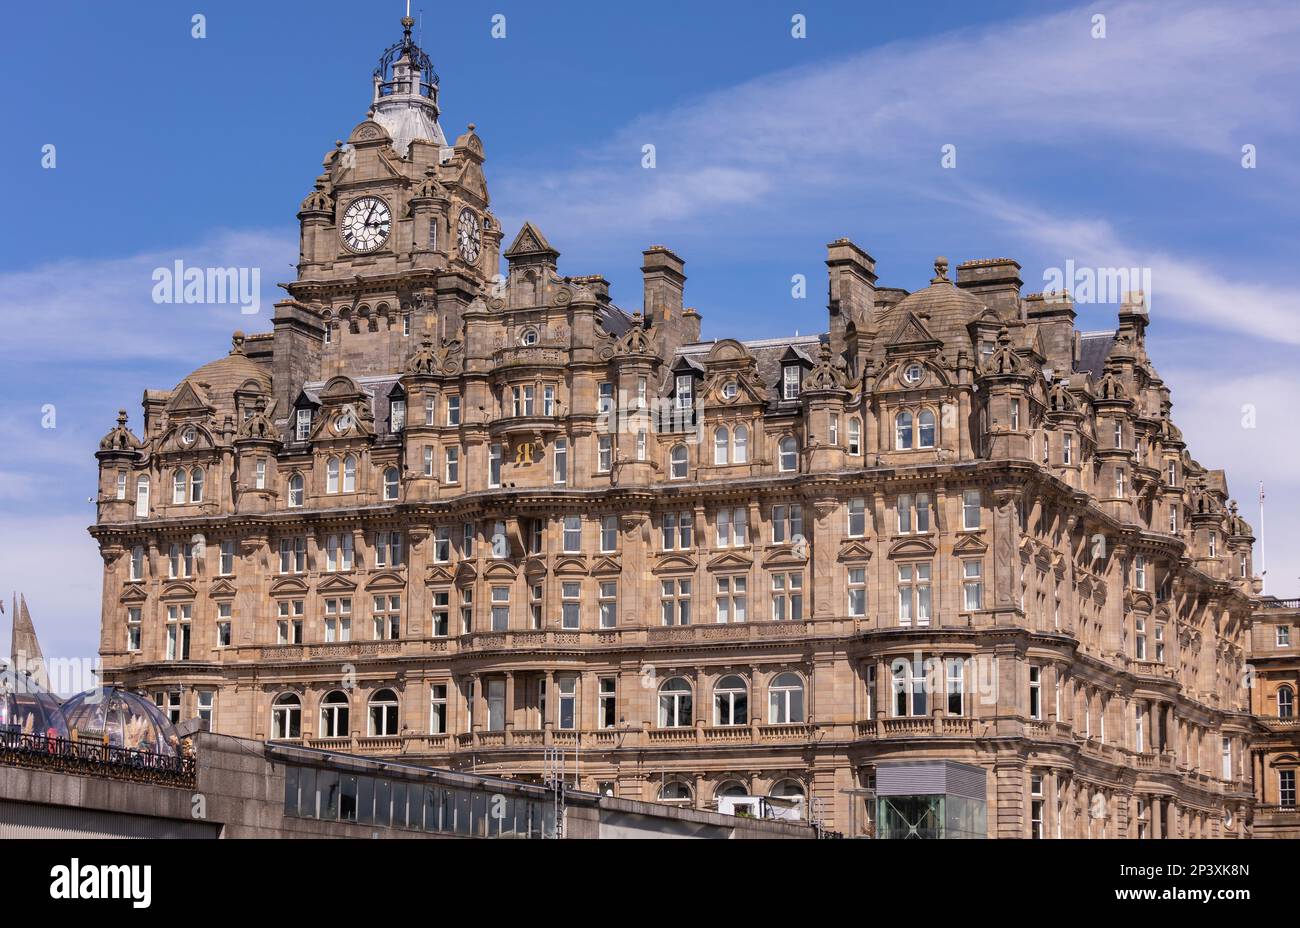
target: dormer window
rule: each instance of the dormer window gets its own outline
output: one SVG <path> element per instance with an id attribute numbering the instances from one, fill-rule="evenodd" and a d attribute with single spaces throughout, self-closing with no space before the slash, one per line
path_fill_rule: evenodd
<path id="1" fill-rule="evenodd" d="M 693 405 L 693 384 L 694 380 L 691 375 L 678 375 L 676 378 L 676 409 L 690 409 Z"/>
<path id="2" fill-rule="evenodd" d="M 403 430 L 405 425 L 406 405 L 405 400 L 397 399 L 391 400 L 390 413 L 390 426 L 392 433 L 397 434 Z"/>
<path id="3" fill-rule="evenodd" d="M 783 380 L 782 399 L 787 400 L 793 400 L 799 398 L 801 381 L 800 374 L 801 370 L 799 366 L 791 364 L 783 367 Z"/>
<path id="4" fill-rule="evenodd" d="M 296 411 L 295 436 L 295 441 L 307 441 L 310 435 L 312 415 L 311 410 L 307 408 L 301 408 Z"/>

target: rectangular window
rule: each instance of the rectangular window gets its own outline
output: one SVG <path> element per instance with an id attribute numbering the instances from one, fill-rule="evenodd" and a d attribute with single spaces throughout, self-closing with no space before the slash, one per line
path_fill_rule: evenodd
<path id="1" fill-rule="evenodd" d="M 375 568 L 391 567 L 395 568 L 400 566 L 402 561 L 402 535 L 398 532 L 377 532 L 375 538 Z"/>
<path id="2" fill-rule="evenodd" d="M 617 551 L 618 545 L 618 516 L 613 515 L 602 516 L 600 549 L 602 553 L 613 553 Z"/>
<path id="3" fill-rule="evenodd" d="M 234 557 L 234 541 L 230 540 L 222 540 L 219 546 L 219 574 L 223 576 L 228 576 L 233 574 Z"/>
<path id="4" fill-rule="evenodd" d="M 1154 630 L 1155 648 L 1155 661 L 1163 663 L 1165 659 L 1164 624 L 1157 623 Z"/>
<path id="5" fill-rule="evenodd" d="M 138 607 L 130 607 L 127 611 L 127 650 L 133 652 L 141 650 L 142 610 Z"/>
<path id="6" fill-rule="evenodd" d="M 897 524 L 897 534 L 910 534 L 912 530 L 912 498 L 910 494 L 899 495 L 896 502 Z"/>
<path id="7" fill-rule="evenodd" d="M 266 489 L 267 467 L 267 459 L 263 457 L 258 457 L 255 463 L 255 489 Z"/>
<path id="8" fill-rule="evenodd" d="M 608 435 L 600 435 L 598 438 L 598 455 L 597 468 L 598 472 L 609 472 L 612 467 L 612 438 Z"/>
<path id="9" fill-rule="evenodd" d="M 689 375 L 680 375 L 676 377 L 676 409 L 690 409 L 693 405 L 693 377 Z"/>
<path id="10" fill-rule="evenodd" d="M 138 581 L 143 579 L 144 569 L 144 547 L 137 545 L 132 548 L 129 571 L 129 579 L 133 581 Z"/>
<path id="11" fill-rule="evenodd" d="M 119 471 L 116 475 L 115 500 L 125 500 L 127 497 L 127 473 L 124 471 Z"/>
<path id="12" fill-rule="evenodd" d="M 602 581 L 599 586 L 599 604 L 600 628 L 613 628 L 617 626 L 617 581 Z"/>
<path id="13" fill-rule="evenodd" d="M 1280 625 L 1275 627 L 1275 643 L 1276 647 L 1289 647 L 1291 639 L 1289 626 Z"/>
<path id="14" fill-rule="evenodd" d="M 470 634 L 473 629 L 473 587 L 466 587 L 461 589 L 461 597 L 460 614 L 462 634 Z"/>
<path id="15" fill-rule="evenodd" d="M 803 617 L 803 575 L 800 571 L 789 573 L 777 573 L 772 575 L 772 621 L 801 621 Z"/>
<path id="16" fill-rule="evenodd" d="M 449 563 L 451 554 L 450 527 L 443 525 L 434 529 L 432 552 L 432 560 L 436 563 Z"/>
<path id="17" fill-rule="evenodd" d="M 529 607 L 530 611 L 530 628 L 535 629 L 541 629 L 543 625 L 544 586 L 540 584 L 535 584 L 530 587 L 529 595 L 530 599 Z"/>
<path id="18" fill-rule="evenodd" d="M 218 648 L 230 647 L 231 643 L 232 621 L 232 603 L 228 602 L 218 602 L 217 643 Z"/>
<path id="19" fill-rule="evenodd" d="M 1296 770 L 1279 770 L 1279 805 L 1289 807 L 1296 807 Z"/>
<path id="20" fill-rule="evenodd" d="M 425 445 L 422 450 L 423 454 L 423 476 L 428 477 L 435 477 L 434 446 Z"/>
<path id="21" fill-rule="evenodd" d="M 931 598 L 931 565 L 927 563 L 898 565 L 898 586 L 899 620 L 900 626 L 928 626 L 930 622 Z"/>
<path id="22" fill-rule="evenodd" d="M 1029 718 L 1036 720 L 1041 720 L 1042 716 L 1041 689 L 1041 667 L 1031 665 L 1028 669 L 1029 679 Z"/>
<path id="23" fill-rule="evenodd" d="M 579 629 L 581 625 L 581 584 L 577 582 L 565 582 L 561 584 L 562 602 L 562 627 L 566 629 Z"/>
<path id="24" fill-rule="evenodd" d="M 374 595 L 372 599 L 372 640 L 398 640 L 400 636 L 401 595 Z"/>
<path id="25" fill-rule="evenodd" d="M 1208 539 L 1208 553 L 1211 558 L 1217 557 L 1217 548 L 1218 536 L 1216 531 L 1210 531 Z"/>
<path id="26" fill-rule="evenodd" d="M 459 426 L 461 423 L 461 397 L 458 395 L 449 395 L 446 399 L 446 425 L 451 426 Z"/>
<path id="27" fill-rule="evenodd" d="M 436 397 L 432 396 L 425 397 L 424 412 L 424 423 L 427 427 L 436 425 Z"/>
<path id="28" fill-rule="evenodd" d="M 492 630 L 497 632 L 509 630 L 510 597 L 510 588 L 505 586 L 494 586 L 491 590 L 491 610 Z"/>
<path id="29" fill-rule="evenodd" d="M 716 547 L 720 548 L 735 547 L 743 547 L 747 545 L 747 510 L 739 507 L 731 510 L 723 509 L 718 511 L 715 518 L 716 538 Z"/>
<path id="30" fill-rule="evenodd" d="M 1146 584 L 1146 560 L 1144 555 L 1136 554 L 1134 560 L 1134 586 L 1136 590 L 1145 591 L 1147 587 Z"/>
<path id="31" fill-rule="evenodd" d="M 605 415 L 610 414 L 613 410 L 614 406 L 613 397 L 613 384 L 609 382 L 600 382 L 598 389 L 598 406 L 597 410 L 598 414 Z"/>
<path id="32" fill-rule="evenodd" d="M 559 438 L 554 441 L 553 459 L 554 463 L 554 474 L 553 479 L 555 484 L 567 484 L 568 470 L 568 444 L 567 439 Z"/>
<path id="33" fill-rule="evenodd" d="M 325 600 L 324 639 L 326 643 L 347 642 L 351 640 L 351 625 L 352 603 L 351 598 L 329 598 Z"/>
<path id="34" fill-rule="evenodd" d="M 548 384 L 543 387 L 543 415 L 547 417 L 551 417 L 555 415 L 555 386 Z"/>
<path id="35" fill-rule="evenodd" d="M 301 645 L 303 641 L 303 617 L 305 613 L 304 600 L 294 600 L 292 601 L 278 601 L 277 606 L 278 615 L 277 626 L 277 644 L 284 645 Z"/>
<path id="36" fill-rule="evenodd" d="M 192 606 L 188 604 L 167 607 L 167 640 L 166 659 L 170 661 L 185 661 L 190 659 L 190 649 Z"/>
<path id="37" fill-rule="evenodd" d="M 828 416 L 828 444 L 833 447 L 839 447 L 839 414 L 831 412 Z"/>
<path id="38" fill-rule="evenodd" d="M 502 473 L 503 447 L 499 444 L 493 444 L 489 446 L 489 467 L 488 484 L 489 488 L 497 488 L 501 487 Z"/>
<path id="39" fill-rule="evenodd" d="M 636 460 L 643 463 L 646 459 L 647 453 L 647 431 L 644 429 L 638 429 L 636 436 Z"/>
<path id="40" fill-rule="evenodd" d="M 788 365 L 783 368 L 783 391 L 782 395 L 784 400 L 792 400 L 799 398 L 800 386 L 800 374 L 801 368 L 796 365 Z"/>
<path id="41" fill-rule="evenodd" d="M 443 684 L 436 684 L 431 686 L 430 691 L 431 712 L 430 719 L 430 734 L 445 734 L 448 730 L 447 686 Z"/>
<path id="42" fill-rule="evenodd" d="M 867 596 L 866 581 L 866 568 L 849 568 L 848 573 L 848 610 L 851 617 L 860 618 L 866 615 Z"/>
<path id="43" fill-rule="evenodd" d="M 459 446 L 450 446 L 445 449 L 445 483 L 450 484 L 455 484 L 459 482 L 459 473 L 460 451 Z"/>
<path id="44" fill-rule="evenodd" d="M 1062 438 L 1062 458 L 1063 464 L 1068 465 L 1072 464 L 1072 454 L 1073 448 L 1072 435 L 1066 433 Z"/>
<path id="45" fill-rule="evenodd" d="M 691 625 L 691 605 L 692 583 L 691 579 L 661 580 L 661 603 L 662 625 Z"/>
<path id="46" fill-rule="evenodd" d="M 351 532 L 326 536 L 326 572 L 344 572 L 353 570 L 354 560 L 354 541 Z"/>
<path id="47" fill-rule="evenodd" d="M 798 504 L 790 505 L 774 505 L 772 509 L 772 542 L 777 544 L 794 543 L 803 539 L 802 506 Z"/>
<path id="48" fill-rule="evenodd" d="M 299 409 L 296 411 L 295 438 L 298 441 L 307 441 L 310 436 L 312 414 L 310 409 Z"/>
<path id="49" fill-rule="evenodd" d="M 558 694 L 558 711 L 557 728 L 564 730 L 571 730 L 576 728 L 576 714 L 577 705 L 575 677 L 558 677 L 555 681 L 556 690 Z"/>
<path id="50" fill-rule="evenodd" d="M 215 723 L 215 691 L 209 690 L 201 690 L 196 692 L 196 710 L 198 717 L 208 723 L 209 730 L 212 730 Z"/>
<path id="51" fill-rule="evenodd" d="M 721 623 L 737 623 L 746 621 L 747 605 L 747 578 L 742 575 L 716 578 L 716 622 Z"/>
<path id="52" fill-rule="evenodd" d="M 1146 626 L 1145 619 L 1141 618 L 1135 618 L 1134 623 L 1135 627 L 1134 646 L 1134 659 L 1141 661 L 1145 661 L 1147 652 Z"/>
<path id="53" fill-rule="evenodd" d="M 865 537 L 866 531 L 866 517 L 865 498 L 851 498 L 848 503 L 847 516 L 848 521 L 847 528 L 848 537 L 856 538 Z"/>
<path id="54" fill-rule="evenodd" d="M 977 530 L 981 528 L 981 519 L 982 505 L 981 494 L 979 490 L 964 490 L 963 495 L 963 530 Z"/>
<path id="55" fill-rule="evenodd" d="M 964 560 L 962 564 L 963 588 L 963 610 L 968 612 L 981 610 L 983 589 L 982 574 L 982 561 L 976 560 Z"/>
<path id="56" fill-rule="evenodd" d="M 568 553 L 580 553 L 582 549 L 582 526 L 581 517 L 576 515 L 564 516 L 563 533 L 563 552 Z"/>
<path id="57" fill-rule="evenodd" d="M 432 602 L 432 626 L 431 633 L 433 637 L 446 637 L 449 633 L 449 590 L 433 591 Z"/>
<path id="58" fill-rule="evenodd" d="M 610 729 L 616 727 L 617 721 L 616 688 L 617 681 L 614 677 L 602 677 L 599 681 L 598 725 L 602 729 Z"/>
<path id="59" fill-rule="evenodd" d="M 964 702 L 965 687 L 964 682 L 965 660 L 958 658 L 951 658 L 946 661 L 945 685 L 947 700 L 947 706 L 946 711 L 949 716 L 963 716 L 965 707 Z"/>
<path id="60" fill-rule="evenodd" d="M 689 511 L 667 512 L 661 516 L 661 528 L 662 550 L 666 551 L 675 550 L 689 550 L 693 544 L 693 513 Z"/>

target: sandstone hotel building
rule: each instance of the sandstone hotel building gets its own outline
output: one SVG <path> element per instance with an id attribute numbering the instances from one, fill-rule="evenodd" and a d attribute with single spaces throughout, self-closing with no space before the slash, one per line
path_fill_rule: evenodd
<path id="1" fill-rule="evenodd" d="M 537 227 L 503 230 L 489 205 L 484 146 L 473 125 L 449 143 L 439 123 L 439 78 L 406 29 L 375 70 L 370 113 L 332 150 L 300 210 L 301 261 L 268 333 L 235 334 L 230 352 L 165 390 L 146 389 L 138 426 L 123 412 L 101 445 L 97 539 L 104 559 L 101 651 L 107 681 L 147 692 L 174 718 L 207 717 L 216 731 L 538 781 L 561 754 L 566 776 L 584 789 L 713 809 L 727 796 L 768 796 L 850 836 L 975 833 L 992 837 L 1240 837 L 1251 833 L 1250 707 L 1242 659 L 1253 591 L 1252 532 L 1229 499 L 1225 475 L 1196 461 L 1171 417 L 1171 391 L 1148 358 L 1146 309 L 1137 295 L 1121 308 L 1114 331 L 1079 333 L 1068 296 L 1021 293 L 1021 266 L 1005 258 L 935 263 L 931 285 L 913 293 L 880 285 L 871 254 L 845 238 L 827 246 L 828 308 L 821 334 L 762 340 L 701 337 L 701 314 L 684 304 L 684 260 L 660 244 L 643 251 L 644 291 L 636 308 L 617 306 L 604 277 L 561 275 L 557 251 Z"/>

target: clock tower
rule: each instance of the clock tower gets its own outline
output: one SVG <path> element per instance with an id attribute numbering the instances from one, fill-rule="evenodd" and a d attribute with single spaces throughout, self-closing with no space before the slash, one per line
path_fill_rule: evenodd
<path id="1" fill-rule="evenodd" d="M 449 145 L 440 123 L 440 80 L 428 55 L 412 39 L 413 18 L 402 18 L 403 37 L 383 53 L 373 74 L 371 104 L 367 117 L 325 156 L 322 171 L 298 212 L 301 229 L 297 280 L 285 286 L 290 296 L 276 306 L 274 359 L 278 414 L 282 417 L 304 381 L 336 373 L 363 376 L 401 369 L 427 336 L 437 345 L 460 339 L 463 315 L 498 274 L 502 232 L 492 212 L 483 167 L 485 150 L 473 124 Z"/>

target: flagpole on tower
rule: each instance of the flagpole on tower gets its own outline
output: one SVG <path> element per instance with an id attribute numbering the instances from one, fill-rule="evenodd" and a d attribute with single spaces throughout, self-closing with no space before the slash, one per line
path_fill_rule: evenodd
<path id="1" fill-rule="evenodd" d="M 1259 542 L 1261 589 L 1261 593 L 1265 591 L 1267 569 L 1266 568 L 1264 534 L 1264 509 L 1265 497 L 1264 484 L 1260 480 L 1259 487 Z"/>

